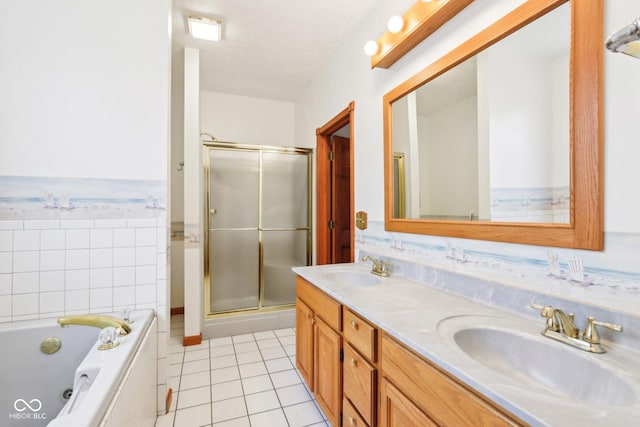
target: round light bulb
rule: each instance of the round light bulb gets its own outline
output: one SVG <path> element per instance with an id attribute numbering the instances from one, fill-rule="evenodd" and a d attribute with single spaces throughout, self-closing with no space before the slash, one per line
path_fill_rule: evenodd
<path id="1" fill-rule="evenodd" d="M 404 27 L 404 21 L 402 17 L 397 15 L 392 17 L 391 17 L 388 22 L 387 29 L 388 27 L 389 32 L 393 33 L 397 33 L 401 31 Z"/>
<path id="2" fill-rule="evenodd" d="M 369 56 L 373 56 L 378 50 L 378 46 L 377 42 L 373 40 L 368 40 L 370 41 L 367 41 L 364 47 L 364 49 L 365 53 Z"/>

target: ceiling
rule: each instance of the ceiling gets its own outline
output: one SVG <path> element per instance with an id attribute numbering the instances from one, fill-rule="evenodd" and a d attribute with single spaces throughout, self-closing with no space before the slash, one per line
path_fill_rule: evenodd
<path id="1" fill-rule="evenodd" d="M 200 85 L 202 90 L 293 102 L 321 69 L 338 46 L 378 2 L 383 0 L 173 0 L 173 32 L 172 77 L 174 84 L 183 85 L 184 47 L 200 48 Z M 223 21 L 222 41 L 217 43 L 193 39 L 188 35 L 187 15 L 205 16 Z"/>

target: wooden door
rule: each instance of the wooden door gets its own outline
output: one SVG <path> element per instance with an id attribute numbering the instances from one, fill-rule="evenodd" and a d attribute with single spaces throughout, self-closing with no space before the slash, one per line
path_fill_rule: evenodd
<path id="1" fill-rule="evenodd" d="M 331 205 L 333 226 L 332 233 L 332 263 L 347 263 L 352 261 L 351 256 L 351 226 L 350 221 L 352 208 L 351 203 L 350 187 L 351 177 L 351 144 L 349 138 L 333 135 L 332 142 L 333 159 L 331 163 L 332 183 L 331 187 L 332 201 Z"/>
<path id="2" fill-rule="evenodd" d="M 296 300 L 296 364 L 303 379 L 312 391 L 313 389 L 313 361 L 314 353 L 313 349 L 314 343 L 313 337 L 314 329 L 314 314 L 311 309 L 298 298 Z"/>
<path id="3" fill-rule="evenodd" d="M 315 394 L 316 400 L 319 403 L 331 425 L 336 426 L 340 425 L 339 420 L 340 420 L 342 393 L 342 372 L 340 358 L 340 351 L 342 347 L 342 337 L 319 318 L 317 318 L 314 324 L 314 386 L 313 390 Z"/>
<path id="4" fill-rule="evenodd" d="M 384 377 L 381 383 L 380 427 L 403 427 L 410 426 L 437 427 L 437 424 L 434 422 L 416 406 L 390 382 Z"/>

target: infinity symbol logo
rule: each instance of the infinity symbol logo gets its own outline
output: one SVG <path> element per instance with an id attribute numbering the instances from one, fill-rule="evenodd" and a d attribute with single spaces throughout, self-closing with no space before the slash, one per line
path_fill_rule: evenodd
<path id="1" fill-rule="evenodd" d="M 14 403 L 14 407 L 16 411 L 21 412 L 25 411 L 28 407 L 32 412 L 36 412 L 40 410 L 42 408 L 42 404 L 40 400 L 38 399 L 33 399 L 28 402 L 23 399 L 17 399 Z M 20 402 L 22 405 L 19 406 Z"/>

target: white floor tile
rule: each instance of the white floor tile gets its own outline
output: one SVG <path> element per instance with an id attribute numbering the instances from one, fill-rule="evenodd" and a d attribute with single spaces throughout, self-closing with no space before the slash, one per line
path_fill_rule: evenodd
<path id="1" fill-rule="evenodd" d="M 183 365 L 181 364 L 171 364 L 173 365 L 169 365 L 169 373 L 170 377 L 179 377 L 181 374 Z"/>
<path id="2" fill-rule="evenodd" d="M 240 364 L 244 364 L 258 362 L 262 360 L 263 360 L 260 351 L 254 351 L 246 352 L 242 353 L 238 353 L 236 356 L 239 365 Z"/>
<path id="3" fill-rule="evenodd" d="M 178 410 L 186 408 L 205 404 L 211 402 L 210 388 L 207 384 L 207 386 L 184 390 L 180 390 L 177 407 Z"/>
<path id="4" fill-rule="evenodd" d="M 258 347 L 255 341 L 251 341 L 249 342 L 242 342 L 234 344 L 235 349 L 236 353 L 241 353 L 250 351 L 254 351 L 258 350 Z"/>
<path id="5" fill-rule="evenodd" d="M 260 340 L 274 338 L 276 337 L 274 331 L 263 331 L 261 332 L 257 332 L 253 334 L 256 340 Z"/>
<path id="6" fill-rule="evenodd" d="M 273 373 L 292 369 L 294 368 L 288 358 L 284 357 L 284 358 L 265 360 L 265 364 L 269 373 Z"/>
<path id="7" fill-rule="evenodd" d="M 197 372 L 208 371 L 210 370 L 210 363 L 209 359 L 200 360 L 189 362 L 184 362 L 182 370 L 182 374 L 189 374 Z"/>
<path id="8" fill-rule="evenodd" d="M 298 427 L 307 426 L 311 424 L 323 422 L 323 418 L 313 402 L 307 402 L 285 407 L 283 409 L 286 415 L 286 417 L 291 427 Z"/>
<path id="9" fill-rule="evenodd" d="M 270 348 L 261 350 L 262 356 L 265 360 L 273 359 L 278 358 L 284 357 L 287 355 L 285 350 L 280 346 L 278 347 Z"/>
<path id="10" fill-rule="evenodd" d="M 211 385 L 211 398 L 212 402 L 243 396 L 243 391 L 242 384 L 240 380 L 235 380 L 233 381 L 225 382 Z"/>
<path id="11" fill-rule="evenodd" d="M 242 384 L 245 394 L 255 393 L 273 389 L 273 385 L 269 376 L 270 375 L 263 375 L 247 378 L 242 379 Z"/>
<path id="12" fill-rule="evenodd" d="M 253 414 L 270 410 L 276 409 L 281 407 L 277 396 L 274 390 L 269 390 L 263 392 L 246 395 L 245 398 L 247 409 L 249 414 Z"/>
<path id="13" fill-rule="evenodd" d="M 279 340 L 283 347 L 284 346 L 295 345 L 295 335 L 291 335 L 287 336 L 281 336 L 280 335 Z"/>
<path id="14" fill-rule="evenodd" d="M 213 427 L 251 427 L 251 425 L 248 417 L 243 417 L 230 420 L 229 420 L 216 423 L 213 424 Z"/>
<path id="15" fill-rule="evenodd" d="M 269 411 L 251 415 L 250 417 L 251 425 L 253 427 L 290 427 L 282 410 L 283 409 L 277 409 L 275 410 Z"/>
<path id="16" fill-rule="evenodd" d="M 180 385 L 180 390 L 183 390 L 201 387 L 210 385 L 210 373 L 207 371 L 190 374 L 186 374 L 181 376 Z"/>
<path id="17" fill-rule="evenodd" d="M 236 357 L 233 353 L 229 355 L 219 356 L 211 358 L 211 369 L 218 369 L 237 365 Z"/>
<path id="18" fill-rule="evenodd" d="M 210 357 L 209 354 L 209 349 L 207 348 L 205 349 L 190 351 L 186 351 L 184 355 L 184 362 L 188 362 L 198 360 L 206 359 Z"/>
<path id="19" fill-rule="evenodd" d="M 184 348 L 180 339 L 178 343 L 170 343 L 169 346 L 169 353 L 175 353 L 184 352 Z"/>
<path id="20" fill-rule="evenodd" d="M 295 370 L 289 370 L 287 371 L 277 372 L 269 375 L 270 376 L 275 388 L 280 388 L 300 383 L 302 382 Z"/>
<path id="21" fill-rule="evenodd" d="M 209 347 L 209 340 L 202 340 L 201 344 L 193 345 L 185 347 L 185 351 L 188 351 L 186 352 L 201 350 L 210 348 Z"/>
<path id="22" fill-rule="evenodd" d="M 209 425 L 211 422 L 211 404 L 206 404 L 176 411 L 174 427 L 199 427 L 205 425 Z"/>
<path id="23" fill-rule="evenodd" d="M 219 346 L 211 347 L 210 350 L 210 356 L 211 358 L 228 355 L 231 355 L 235 353 L 235 349 L 234 349 L 233 345 L 227 345 L 223 346 Z"/>
<path id="24" fill-rule="evenodd" d="M 286 329 L 282 329 L 274 330 L 274 332 L 277 337 L 294 336 L 295 336 L 295 331 L 291 328 L 284 328 Z"/>
<path id="25" fill-rule="evenodd" d="M 170 365 L 177 364 L 182 364 L 184 361 L 184 352 L 177 352 L 175 353 L 170 353 L 168 356 L 168 360 Z"/>
<path id="26" fill-rule="evenodd" d="M 260 361 L 260 362 L 251 363 L 237 366 L 239 367 L 241 378 L 246 378 L 260 375 L 267 374 L 267 370 L 264 362 Z"/>
<path id="27" fill-rule="evenodd" d="M 281 346 L 280 342 L 277 338 L 273 338 L 271 339 L 265 339 L 257 341 L 257 344 L 260 350 L 262 350 L 272 348 L 280 348 Z"/>
<path id="28" fill-rule="evenodd" d="M 232 337 L 219 337 L 221 338 L 216 338 L 209 340 L 210 342 L 210 348 L 212 348 L 224 346 L 229 346 L 233 345 L 233 342 Z"/>
<path id="29" fill-rule="evenodd" d="M 253 334 L 244 334 L 242 335 L 236 335 L 232 337 L 233 342 L 234 344 L 255 341 Z"/>
<path id="30" fill-rule="evenodd" d="M 284 346 L 285 351 L 288 356 L 295 356 L 295 344 L 293 345 Z"/>
<path id="31" fill-rule="evenodd" d="M 285 387 L 276 389 L 276 392 L 283 407 L 284 406 L 288 406 L 312 400 L 312 398 L 303 384 L 295 384 L 297 385 L 289 386 Z"/>
<path id="32" fill-rule="evenodd" d="M 234 398 L 212 403 L 212 418 L 214 423 L 241 417 L 247 415 L 245 401 L 243 397 Z"/>
<path id="33" fill-rule="evenodd" d="M 231 367 L 211 370 L 211 384 L 216 384 L 240 379 L 239 371 L 237 366 L 233 366 Z"/>
<path id="34" fill-rule="evenodd" d="M 169 413 L 159 416 L 156 420 L 155 427 L 173 427 L 174 425 L 175 412 L 169 412 Z"/>

